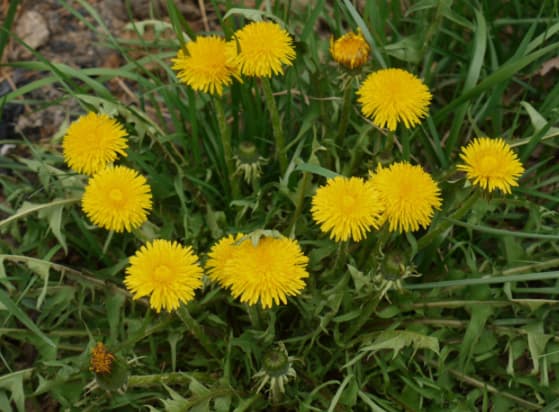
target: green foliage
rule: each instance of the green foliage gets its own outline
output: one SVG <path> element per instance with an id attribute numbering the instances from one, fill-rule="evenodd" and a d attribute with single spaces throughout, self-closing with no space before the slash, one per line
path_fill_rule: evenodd
<path id="1" fill-rule="evenodd" d="M 210 30 L 228 37 L 251 20 L 277 20 L 294 36 L 297 58 L 284 75 L 272 77 L 265 91 L 257 78 L 233 83 L 220 98 L 197 92 L 178 82 L 169 62 L 179 48 L 198 35 L 172 0 L 166 2 L 166 15 L 128 23 L 127 28 L 139 36 L 135 43 L 111 34 L 95 7 L 82 0 L 60 4 L 124 59 L 120 68 L 78 68 L 50 61 L 34 50 L 32 60 L 8 63 L 10 67 L 42 75 L 0 98 L 0 105 L 19 104 L 39 109 L 31 94 L 54 84 L 74 106 L 52 142 L 39 142 L 9 138 L 18 148 L 0 161 L 0 411 L 38 410 L 47 403 L 63 410 L 237 411 L 266 410 L 331 411 L 493 411 L 556 410 L 559 393 L 559 337 L 557 333 L 559 296 L 558 175 L 557 154 L 559 87 L 553 74 L 543 74 L 541 67 L 558 57 L 559 12 L 556 2 L 421 0 L 406 8 L 396 1 L 279 2 L 257 1 L 252 9 L 241 1 L 204 1 L 215 20 Z M 289 236 L 298 240 L 309 259 L 307 284 L 301 295 L 269 310 L 244 305 L 207 279 L 194 300 L 173 313 L 151 311 L 147 299 L 134 300 L 122 283 L 128 259 L 144 242 L 160 237 L 191 245 L 204 264 L 211 246 L 226 234 L 242 232 L 256 245 L 262 237 Z M 361 242 L 334 243 L 313 221 L 310 211 L 311 196 L 327 179 L 338 175 L 366 177 L 378 165 L 404 159 L 423 166 L 441 186 L 443 205 L 427 230 L 404 234 L 375 231 Z M 129 134 L 128 157 L 118 161 L 146 175 L 153 192 L 154 206 L 147 223 L 132 233 L 109 233 L 90 224 L 78 205 L 88 178 L 74 174 L 64 165 L 60 144 L 69 121 L 89 110 L 104 112 L 121 121 Z M 434 95 L 428 117 L 414 129 L 399 128 L 394 135 L 372 125 L 360 112 L 354 92 L 367 73 L 386 67 L 401 67 L 421 77 Z M 503 137 L 511 143 L 527 170 L 511 195 L 479 193 L 455 169 L 460 148 L 475 136 Z M 372 47 L 372 59 L 357 73 L 345 73 L 330 60 L 329 40 L 357 27 Z M 280 400 L 265 391 L 273 384 L 262 359 L 281 342 L 287 351 L 294 375 L 286 376 Z M 254 144 L 259 170 L 249 179 L 231 172 L 223 130 L 228 131 L 234 156 L 243 142 Z M 117 358 L 115 381 L 105 382 L 89 370 L 90 348 L 98 341 L 106 342 Z M 0 35 L 1 56 L 18 2 L 11 2 Z M 135 95 L 128 101 L 111 86 L 111 79 L 122 80 Z M 278 150 L 278 123 L 286 140 L 282 154 Z M 270 118 L 270 99 L 277 108 L 278 118 Z M 261 392 L 257 377 L 269 378 Z M 394 136 L 396 144 L 388 148 L 386 141 Z"/>

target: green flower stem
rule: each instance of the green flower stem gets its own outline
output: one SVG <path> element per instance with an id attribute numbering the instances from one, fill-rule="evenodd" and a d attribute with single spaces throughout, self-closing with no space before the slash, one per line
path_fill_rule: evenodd
<path id="1" fill-rule="evenodd" d="M 215 350 L 209 337 L 203 330 L 201 326 L 197 320 L 192 317 L 188 309 L 185 305 L 180 305 L 176 312 L 178 316 L 182 321 L 188 329 L 197 340 L 207 353 L 216 359 L 220 359 L 220 357 Z"/>
<path id="2" fill-rule="evenodd" d="M 410 145 L 411 143 L 411 135 L 410 130 L 406 129 L 402 132 L 402 160 L 409 161 L 411 153 Z"/>
<path id="3" fill-rule="evenodd" d="M 259 304 L 251 305 L 247 304 L 247 312 L 249 316 L 249 318 L 254 329 L 259 330 L 263 330 L 262 309 L 260 305 Z"/>
<path id="4" fill-rule="evenodd" d="M 439 222 L 437 226 L 433 228 L 427 233 L 420 238 L 417 243 L 417 249 L 420 250 L 426 247 L 437 237 L 449 228 L 452 224 L 451 220 L 458 220 L 462 218 L 471 208 L 479 198 L 479 190 L 474 190 L 471 194 L 453 214 L 449 218 L 451 219 L 445 219 Z"/>
<path id="5" fill-rule="evenodd" d="M 102 255 L 105 256 L 106 254 L 112 239 L 115 231 L 111 230 L 108 232 L 107 238 L 104 244 L 102 251 Z"/>
<path id="6" fill-rule="evenodd" d="M 339 123 L 338 131 L 335 142 L 337 148 L 338 147 L 342 146 L 343 141 L 347 128 L 349 120 L 349 117 L 352 105 L 352 99 L 353 93 L 352 82 L 348 81 L 344 89 L 342 108 Z"/>
<path id="7" fill-rule="evenodd" d="M 306 188 L 309 178 L 309 172 L 304 172 L 298 188 L 296 196 L 297 196 L 296 201 L 296 207 L 289 225 L 287 232 L 290 235 L 294 234 L 296 223 L 302 212 L 305 202 L 305 196 Z"/>
<path id="8" fill-rule="evenodd" d="M 388 132 L 385 139 L 384 146 L 384 151 L 386 155 L 391 156 L 394 144 L 395 138 L 395 131 L 388 131 Z"/>
<path id="9" fill-rule="evenodd" d="M 354 147 L 351 151 L 351 155 L 349 165 L 348 167 L 344 169 L 342 174 L 345 176 L 352 176 L 355 169 L 358 164 L 361 160 L 364 152 L 363 148 L 362 148 L 366 141 L 368 136 L 366 132 L 360 134 L 356 143 Z"/>
<path id="10" fill-rule="evenodd" d="M 271 118 L 272 126 L 279 162 L 281 175 L 283 176 L 287 168 L 288 163 L 285 145 L 285 139 L 277 106 L 273 96 L 270 82 L 268 78 L 264 77 L 261 80 L 262 87 L 266 104 Z"/>
<path id="11" fill-rule="evenodd" d="M 223 154 L 228 176 L 232 197 L 235 199 L 239 197 L 239 187 L 237 179 L 235 177 L 235 169 L 234 165 L 231 141 L 231 132 L 226 120 L 226 118 L 222 103 L 219 97 L 215 97 L 214 101 L 220 134 L 223 151 Z"/>
<path id="12" fill-rule="evenodd" d="M 338 244 L 338 245 L 335 262 L 333 266 L 332 274 L 336 275 L 342 269 L 347 261 L 348 250 L 349 246 L 349 241 L 344 241 L 339 243 Z"/>

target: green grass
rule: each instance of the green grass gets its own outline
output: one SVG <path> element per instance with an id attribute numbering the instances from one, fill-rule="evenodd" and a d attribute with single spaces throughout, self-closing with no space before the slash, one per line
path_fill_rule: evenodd
<path id="1" fill-rule="evenodd" d="M 0 98 L 0 104 L 22 104 L 35 111 L 49 103 L 31 100 L 31 93 L 54 84 L 73 105 L 68 122 L 89 110 L 106 112 L 124 124 L 130 135 L 128 157 L 120 161 L 147 176 L 155 202 L 148 223 L 132 233 L 109 233 L 90 224 L 79 205 L 87 178 L 69 171 L 62 157 L 61 142 L 67 122 L 49 143 L 15 136 L 4 142 L 18 145 L 0 164 L 0 411 L 40 410 L 48 404 L 57 410 L 243 411 L 262 410 L 333 411 L 552 411 L 559 407 L 558 263 L 557 128 L 559 96 L 556 69 L 544 76 L 539 71 L 559 50 L 559 9 L 556 1 L 414 1 L 407 10 L 395 1 L 276 2 L 256 1 L 256 9 L 281 20 L 295 39 L 297 57 L 293 66 L 269 82 L 286 140 L 286 165 L 280 165 L 274 147 L 277 139 L 260 82 L 251 78 L 232 85 L 219 100 L 178 83 L 169 61 L 181 45 L 197 35 L 172 0 L 167 0 L 167 16 L 134 26 L 138 33 L 152 23 L 173 30 L 172 37 L 130 42 L 109 33 L 96 9 L 84 0 L 60 3 L 124 59 L 121 67 L 79 69 L 50 61 L 34 50 L 32 59 L 6 65 L 43 75 Z M 298 240 L 309 259 L 307 285 L 301 295 L 267 311 L 244 305 L 208 280 L 193 300 L 174 313 L 152 311 L 147 300 L 133 300 L 122 282 L 129 257 L 145 242 L 159 237 L 191 245 L 204 263 L 212 244 L 228 233 L 274 230 Z M 433 175 L 442 189 L 443 205 L 428 230 L 386 236 L 386 231 L 374 231 L 360 243 L 335 244 L 312 219 L 309 205 L 316 188 L 335 175 L 366 177 L 379 163 L 403 159 L 421 165 Z M 397 143 L 389 154 L 383 151 L 386 131 L 374 127 L 361 114 L 354 92 L 366 74 L 384 67 L 401 67 L 422 78 L 434 96 L 428 116 L 417 128 L 396 130 Z M 455 169 L 461 147 L 476 136 L 505 137 L 527 169 L 511 195 L 477 193 Z M 372 57 L 353 83 L 347 126 L 341 140 L 338 136 L 343 110 L 342 70 L 330 60 L 329 39 L 359 27 L 373 48 Z M 261 176 L 248 184 L 239 175 L 231 176 L 222 144 L 223 120 L 230 129 L 233 152 L 244 141 L 252 142 L 263 159 Z M 285 384 L 285 392 L 272 399 L 254 378 L 272 349 L 285 347 L 297 376 Z M 98 340 L 104 342 L 127 368 L 127 385 L 97 377 L 89 370 L 90 350 Z M 248 22 L 255 10 L 228 10 L 245 7 L 242 1 L 211 1 L 204 4 L 217 20 L 211 30 L 228 36 Z M 126 105 L 107 82 L 121 78 L 135 94 L 135 102 Z M 0 32 L 0 54 L 4 51 L 8 35 L 22 43 L 11 31 L 16 6 L 12 6 Z M 398 260 L 408 271 L 395 273 L 380 259 L 379 244 L 384 255 Z"/>

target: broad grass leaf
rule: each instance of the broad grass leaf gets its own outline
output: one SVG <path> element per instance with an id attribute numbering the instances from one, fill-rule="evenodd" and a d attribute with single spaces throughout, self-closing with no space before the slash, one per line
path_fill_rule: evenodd
<path id="1" fill-rule="evenodd" d="M 390 349 L 394 351 L 393 360 L 403 348 L 411 345 L 415 351 L 419 349 L 429 349 L 439 355 L 439 340 L 435 337 L 427 336 L 414 332 L 402 330 L 389 330 L 380 333 L 376 338 L 374 342 L 370 345 L 363 346 L 360 351 L 370 352 L 372 353 L 384 349 Z"/>
<path id="2" fill-rule="evenodd" d="M 339 174 L 335 172 L 317 165 L 308 163 L 300 163 L 296 165 L 296 169 L 305 172 L 309 172 L 327 178 L 333 178 L 339 176 Z"/>
<path id="3" fill-rule="evenodd" d="M 5 256 L 0 255 L 0 282 L 8 291 L 12 291 L 16 288 L 8 281 L 6 273 L 5 271 L 4 262 Z M 2 308 L 0 305 L 0 310 L 2 310 Z"/>
<path id="4" fill-rule="evenodd" d="M 526 111 L 530 119 L 530 121 L 536 133 L 542 129 L 547 125 L 548 121 L 529 103 L 523 100 L 520 104 Z"/>
<path id="5" fill-rule="evenodd" d="M 416 64 L 420 62 L 422 57 L 421 54 L 421 48 L 419 36 L 413 35 L 405 37 L 394 43 L 385 46 L 385 50 L 387 54 L 399 60 L 410 63 Z"/>

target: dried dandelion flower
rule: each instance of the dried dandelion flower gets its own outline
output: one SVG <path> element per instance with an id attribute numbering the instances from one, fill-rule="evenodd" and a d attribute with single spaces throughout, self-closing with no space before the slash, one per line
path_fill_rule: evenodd
<path id="1" fill-rule="evenodd" d="M 370 74 L 365 80 L 357 92 L 359 102 L 362 106 L 361 110 L 364 115 L 371 118 L 373 123 L 378 127 L 386 127 L 391 131 L 395 131 L 398 123 L 403 123 L 406 128 L 410 128 L 420 123 L 421 119 L 427 115 L 428 109 L 432 96 L 425 84 L 413 74 L 401 69 L 390 68 L 379 70 Z"/>
<path id="2" fill-rule="evenodd" d="M 458 170 L 466 172 L 467 177 L 473 184 L 491 192 L 498 189 L 507 194 L 511 194 L 511 187 L 518 186 L 518 179 L 524 171 L 524 168 L 516 155 L 508 144 L 502 138 L 492 139 L 487 137 L 475 138 L 467 147 L 463 147 L 461 152 L 460 157 L 465 164 L 461 164 L 457 166 Z"/>
<path id="3" fill-rule="evenodd" d="M 90 112 L 74 121 L 69 127 L 63 139 L 62 147 L 65 161 L 71 169 L 79 173 L 83 173 L 87 175 L 92 175 L 115 161 L 119 156 L 126 156 L 125 149 L 128 147 L 126 138 L 127 133 L 123 127 L 115 120 L 104 114 L 98 114 Z"/>
<path id="4" fill-rule="evenodd" d="M 185 247 L 176 242 L 158 239 L 148 243 L 140 248 L 134 256 L 130 257 L 130 265 L 126 270 L 127 275 L 124 280 L 124 285 L 132 292 L 134 299 L 149 295 L 150 306 L 159 313 L 163 309 L 169 311 L 175 310 L 183 303 L 187 303 L 193 299 L 195 290 L 203 285 L 201 279 L 203 271 L 198 263 L 198 259 L 194 254 L 191 247 Z"/>
<path id="5" fill-rule="evenodd" d="M 97 342 L 96 346 L 92 348 L 91 352 L 90 361 L 90 370 L 97 374 L 101 374 L 102 375 L 111 373 L 112 364 L 115 360 L 114 354 L 110 352 L 102 342 Z"/>

